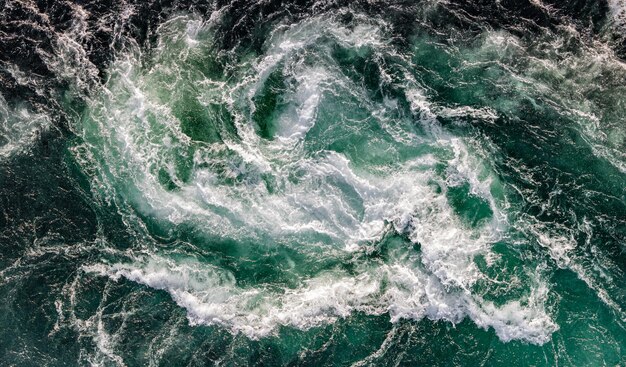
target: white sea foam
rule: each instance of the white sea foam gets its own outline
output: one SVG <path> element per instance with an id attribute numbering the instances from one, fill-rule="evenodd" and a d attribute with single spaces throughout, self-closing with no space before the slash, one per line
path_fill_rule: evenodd
<path id="1" fill-rule="evenodd" d="M 443 320 L 456 323 L 467 317 L 471 318 L 480 328 L 493 328 L 502 341 L 519 339 L 538 344 L 545 343 L 557 327 L 545 311 L 547 288 L 540 284 L 524 302 L 514 301 L 498 306 L 463 291 L 448 291 L 437 276 L 399 264 L 377 266 L 354 277 L 339 273 L 324 273 L 306 281 L 301 287 L 293 289 L 287 288 L 278 293 L 262 288 L 245 289 L 236 287 L 234 276 L 227 271 L 192 261 L 174 263 L 170 260 L 154 259 L 143 264 L 106 266 L 100 265 L 85 267 L 85 271 L 109 276 L 117 281 L 122 277 L 151 287 L 169 292 L 176 303 L 187 310 L 190 324 L 221 325 L 235 332 L 241 332 L 252 338 L 264 337 L 277 331 L 277 327 L 281 325 L 305 329 L 329 323 L 348 316 L 356 311 L 376 315 L 389 313 L 392 323 L 404 319 L 420 319 Z"/>
<path id="2" fill-rule="evenodd" d="M 621 27 L 626 25 L 626 1 L 622 0 L 609 0 L 608 2 L 610 11 L 615 23 L 616 24 Z"/>
<path id="3" fill-rule="evenodd" d="M 37 139 L 40 133 L 50 128 L 51 122 L 49 116 L 44 113 L 40 113 L 34 112 L 26 106 L 20 105 L 14 107 L 10 107 L 2 95 L 0 95 L 0 157 L 8 157 L 26 149 Z"/>

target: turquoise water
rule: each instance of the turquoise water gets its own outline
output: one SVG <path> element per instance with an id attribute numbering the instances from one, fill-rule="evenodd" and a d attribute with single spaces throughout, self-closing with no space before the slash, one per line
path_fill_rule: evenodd
<path id="1" fill-rule="evenodd" d="M 366 6 L 340 6 L 294 15 L 264 16 L 262 23 L 249 24 L 249 34 L 238 34 L 227 5 L 206 15 L 187 9 L 163 16 L 143 44 L 120 33 L 110 61 L 101 70 L 79 51 L 84 22 L 74 21 L 46 60 L 63 87 L 53 92 L 54 110 L 6 97 L 0 99 L 2 187 L 2 248 L 0 260 L 0 365 L 457 365 L 616 366 L 625 364 L 626 124 L 626 65 L 612 46 L 620 28 L 615 6 L 595 34 L 587 34 L 571 18 L 556 26 L 498 27 L 472 16 L 444 3 L 426 2 L 411 6 L 397 5 L 374 12 Z M 18 81 L 19 66 L 7 69 Z"/>

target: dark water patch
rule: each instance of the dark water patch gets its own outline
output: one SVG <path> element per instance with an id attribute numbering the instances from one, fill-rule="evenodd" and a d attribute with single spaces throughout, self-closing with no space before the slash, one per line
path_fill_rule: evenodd
<path id="1" fill-rule="evenodd" d="M 481 198 L 481 197 L 471 193 L 469 184 L 465 184 L 461 185 L 448 187 L 447 192 L 448 199 L 459 216 L 471 226 L 476 226 L 491 218 L 493 214 L 488 202 Z"/>
<path id="2" fill-rule="evenodd" d="M 184 98 L 173 107 L 173 113 L 181 122 L 180 126 L 182 131 L 193 140 L 208 143 L 216 142 L 221 140 L 218 131 L 220 131 L 213 126 L 221 120 L 220 116 L 215 116 L 212 111 L 199 103 L 195 98 L 189 96 Z"/>
<path id="3" fill-rule="evenodd" d="M 2 203 L 2 218 L 0 232 L 2 247 L 3 266 L 22 255 L 25 250 L 38 246 L 36 242 L 50 238 L 65 243 L 76 243 L 92 240 L 96 230 L 97 220 L 88 201 L 89 195 L 77 186 L 75 179 L 68 174 L 70 170 L 64 161 L 65 143 L 60 139 L 59 134 L 52 131 L 41 135 L 40 140 L 25 153 L 13 156 L 11 159 L 0 162 L 0 203 Z"/>
<path id="4" fill-rule="evenodd" d="M 275 119 L 284 107 L 284 101 L 281 100 L 281 97 L 286 91 L 287 86 L 280 68 L 270 74 L 264 82 L 262 87 L 258 93 L 254 98 L 255 108 L 252 117 L 257 124 L 259 129 L 259 135 L 266 139 L 273 139 L 276 128 L 275 123 Z"/>

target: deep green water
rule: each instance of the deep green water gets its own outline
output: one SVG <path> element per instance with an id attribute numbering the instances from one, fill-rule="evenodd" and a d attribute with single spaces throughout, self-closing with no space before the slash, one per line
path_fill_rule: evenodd
<path id="1" fill-rule="evenodd" d="M 87 365 L 117 366 L 258 365 L 625 366 L 626 362 L 626 64 L 616 53 L 612 35 L 620 29 L 609 13 L 587 29 L 571 17 L 551 27 L 520 15 L 518 28 L 498 26 L 442 3 L 387 4 L 374 11 L 365 6 L 340 6 L 287 16 L 279 12 L 263 15 L 264 22 L 249 24 L 245 35 L 223 27 L 234 22 L 227 5 L 206 15 L 189 9 L 173 11 L 155 24 L 146 43 L 120 33 L 109 63 L 93 64 L 79 43 L 90 20 L 75 9 L 74 20 L 44 57 L 51 76 L 30 75 L 6 61 L 1 66 L 17 85 L 38 86 L 44 78 L 59 81 L 43 108 L 19 93 L 0 97 L 0 366 Z M 537 11 L 559 12 L 537 1 Z"/>

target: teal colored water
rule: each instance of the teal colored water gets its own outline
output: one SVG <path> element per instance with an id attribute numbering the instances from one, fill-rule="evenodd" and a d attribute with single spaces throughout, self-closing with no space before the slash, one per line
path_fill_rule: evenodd
<path id="1" fill-rule="evenodd" d="M 470 27 L 453 21 L 443 4 L 427 2 L 410 8 L 408 20 L 349 6 L 292 17 L 271 17 L 250 29 L 251 38 L 223 33 L 228 11 L 218 7 L 209 18 L 191 10 L 169 13 L 153 28 L 146 44 L 122 38 L 102 72 L 71 41 L 83 23 L 72 24 L 48 65 L 65 84 L 50 96 L 65 124 L 58 128 L 54 114 L 4 96 L 0 101 L 0 155 L 2 195 L 0 278 L 0 365 L 149 365 L 268 365 L 617 366 L 626 364 L 626 259 L 626 68 L 607 36 L 619 22 L 609 22 L 594 36 L 566 24 L 535 29 L 496 28 L 480 18 Z M 7 68 L 18 80 L 20 68 Z"/>

